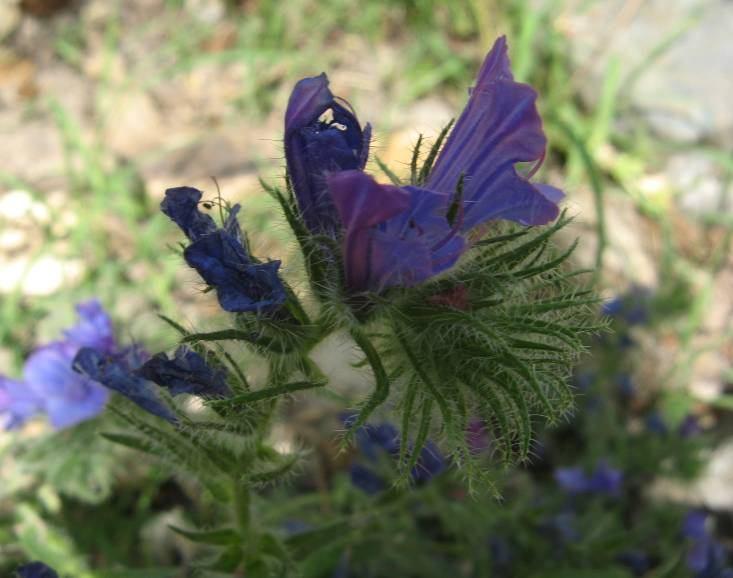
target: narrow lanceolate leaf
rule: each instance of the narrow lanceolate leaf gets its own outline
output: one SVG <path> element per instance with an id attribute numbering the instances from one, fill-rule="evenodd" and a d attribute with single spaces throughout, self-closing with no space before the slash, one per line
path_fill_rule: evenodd
<path id="1" fill-rule="evenodd" d="M 420 151 L 424 135 L 420 134 L 413 150 L 412 156 L 410 164 L 410 182 L 413 186 L 418 184 L 418 163 L 420 155 Z"/>
<path id="2" fill-rule="evenodd" d="M 213 332 L 195 333 L 191 333 L 185 336 L 180 343 L 189 343 L 213 341 L 225 341 L 229 340 L 246 342 L 274 353 L 288 353 L 292 348 L 272 338 L 262 335 L 257 335 L 250 332 L 233 329 L 228 329 Z"/>
<path id="3" fill-rule="evenodd" d="M 235 529 L 231 528 L 223 528 L 211 530 L 189 530 L 177 527 L 173 525 L 167 525 L 170 529 L 192 541 L 198 543 L 212 545 L 235 545 L 241 543 L 241 537 Z"/>
<path id="4" fill-rule="evenodd" d="M 453 118 L 441 131 L 433 144 L 419 173 L 416 184 L 421 185 L 427 181 L 438 154 L 446 137 L 455 122 Z"/>
<path id="5" fill-rule="evenodd" d="M 354 340 L 364 353 L 372 369 L 375 380 L 375 390 L 367 399 L 361 407 L 357 417 L 349 431 L 346 440 L 350 439 L 353 434 L 359 427 L 363 426 L 374 411 L 388 399 L 390 390 L 390 383 L 388 375 L 382 363 L 379 353 L 366 335 L 362 330 L 354 328 L 351 333 Z"/>
<path id="6" fill-rule="evenodd" d="M 216 399 L 208 402 L 209 405 L 220 407 L 239 405 L 245 405 L 294 393 L 298 391 L 326 386 L 326 381 L 318 382 L 300 381 L 262 389 L 224 399 Z"/>
<path id="7" fill-rule="evenodd" d="M 377 163 L 379 167 L 385 174 L 395 186 L 400 186 L 403 184 L 400 179 L 396 175 L 379 157 L 375 157 Z"/>

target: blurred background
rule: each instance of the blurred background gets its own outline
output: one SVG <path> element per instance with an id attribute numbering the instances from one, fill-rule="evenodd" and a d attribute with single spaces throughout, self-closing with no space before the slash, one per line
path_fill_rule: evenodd
<path id="1" fill-rule="evenodd" d="M 615 360 L 634 383 L 639 400 L 629 411 L 644 416 L 651 403 L 670 424 L 692 415 L 712 437 L 706 439 L 698 481 L 684 485 L 662 483 L 656 495 L 681 503 L 706 506 L 724 517 L 733 509 L 733 445 L 726 441 L 733 404 L 733 262 L 729 251 L 733 229 L 733 42 L 733 1 L 717 0 L 187 0 L 0 0 L 0 374 L 18 377 L 27 354 L 73 322 L 75 302 L 97 295 L 113 316 L 119 334 L 136 338 L 155 350 L 171 347 L 176 338 L 155 315 L 161 313 L 202 329 L 216 325 L 217 306 L 171 249 L 179 234 L 157 209 L 165 188 L 188 184 L 216 194 L 215 176 L 224 198 L 243 204 L 243 223 L 259 256 L 283 259 L 285 275 L 297 275 L 294 248 L 274 204 L 257 181 L 281 179 L 284 169 L 282 142 L 283 114 L 290 90 L 298 79 L 327 71 L 334 92 L 351 102 L 361 121 L 374 125 L 373 152 L 400 174 L 420 133 L 432 137 L 461 110 L 480 62 L 498 34 L 508 36 L 515 77 L 536 87 L 550 145 L 545 165 L 537 177 L 567 191 L 567 206 L 577 219 L 567 237 L 581 236 L 577 262 L 595 268 L 604 298 L 641 296 L 651 322 L 625 319 L 634 345 Z M 121 512 L 136 537 L 151 508 L 167 513 L 185 503 L 160 469 L 145 470 L 146 484 L 105 503 L 112 486 L 101 464 L 91 476 L 99 493 L 63 486 L 76 472 L 61 463 L 58 471 L 23 470 L 17 459 L 17 446 L 48 434 L 43 420 L 14 433 L 0 432 L 0 565 L 47 547 L 64 555 L 91 547 L 95 567 L 115 559 L 137 564 L 133 537 L 120 550 L 48 524 L 84 526 L 94 511 Z"/>

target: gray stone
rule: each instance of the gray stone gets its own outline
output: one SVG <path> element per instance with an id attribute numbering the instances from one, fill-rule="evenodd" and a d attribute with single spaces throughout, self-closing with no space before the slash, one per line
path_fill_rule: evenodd
<path id="1" fill-rule="evenodd" d="M 0 0 L 0 41 L 4 40 L 8 36 L 13 33 L 21 19 L 21 12 L 18 0 Z"/>
<path id="2" fill-rule="evenodd" d="M 619 101 L 628 103 L 659 136 L 681 142 L 713 141 L 733 147 L 733 58 L 733 44 L 730 40 L 733 29 L 733 2 L 726 0 L 649 0 L 642 2 L 629 2 L 625 0 L 603 0 L 584 10 L 579 1 L 568 2 L 562 23 L 572 47 L 572 53 L 584 98 L 593 106 L 599 99 L 604 76 L 612 59 L 616 58 L 620 67 L 622 83 Z"/>

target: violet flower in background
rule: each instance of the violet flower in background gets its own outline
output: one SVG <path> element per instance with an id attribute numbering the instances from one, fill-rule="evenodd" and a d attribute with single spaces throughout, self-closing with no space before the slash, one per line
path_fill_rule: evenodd
<path id="1" fill-rule="evenodd" d="M 687 567 L 694 572 L 694 578 L 733 578 L 733 567 L 728 566 L 728 553 L 726 547 L 715 539 L 706 527 L 708 514 L 701 510 L 692 510 L 686 516 L 683 522 L 682 533 L 688 540 L 690 544 L 686 560 Z"/>
<path id="2" fill-rule="evenodd" d="M 368 424 L 360 428 L 356 433 L 357 446 L 367 463 L 353 463 L 350 468 L 350 476 L 353 485 L 368 494 L 372 495 L 387 489 L 389 484 L 374 468 L 379 462 L 382 455 L 394 460 L 400 452 L 400 444 L 399 431 L 391 424 L 386 422 L 378 425 Z M 420 485 L 426 483 L 446 469 L 447 465 L 445 458 L 434 443 L 428 441 L 421 451 L 416 465 L 410 473 L 411 478 L 414 483 Z M 349 426 L 353 416 L 347 416 L 344 420 L 345 425 Z"/>
<path id="3" fill-rule="evenodd" d="M 21 427 L 26 421 L 41 410 L 42 406 L 40 399 L 28 387 L 24 382 L 19 381 L 0 376 L 0 429 L 11 430 Z"/>
<path id="4" fill-rule="evenodd" d="M 41 562 L 32 562 L 19 567 L 16 571 L 17 578 L 58 578 L 58 574 L 53 569 Z"/>
<path id="5" fill-rule="evenodd" d="M 332 95 L 328 87 L 329 82 L 325 73 L 321 75 L 300 80 L 292 90 L 285 116 L 285 152 L 289 177 L 301 215 L 308 229 L 315 234 L 325 234 L 336 237 L 341 225 L 325 180 L 328 174 L 346 170 L 363 170 L 367 161 L 371 131 L 368 123 L 363 129 L 348 103 Z M 322 118 L 328 110 L 331 114 L 331 119 Z"/>
<path id="6" fill-rule="evenodd" d="M 53 427 L 59 429 L 72 426 L 98 415 L 104 407 L 108 398 L 108 391 L 98 383 L 73 371 L 72 362 L 79 349 L 86 346 L 94 347 L 109 354 L 116 352 L 117 348 L 111 320 L 97 299 L 79 304 L 76 308 L 79 319 L 76 325 L 65 331 L 63 338 L 40 347 L 29 356 L 24 365 L 22 381 L 0 378 L 0 414 L 5 428 L 17 428 L 36 413 L 46 413 Z"/>
<path id="7" fill-rule="evenodd" d="M 232 207 L 222 228 L 218 228 L 211 217 L 201 212 L 198 207 L 202 196 L 201 191 L 191 187 L 178 187 L 166 190 L 165 197 L 161 204 L 161 210 L 179 226 L 192 243 L 184 249 L 184 260 L 198 272 L 207 284 L 215 288 L 220 306 L 227 312 L 264 312 L 276 309 L 285 302 L 285 288 L 278 276 L 280 261 L 276 260 L 263 263 L 255 262 L 250 256 L 236 218 L 240 205 Z"/>
<path id="8" fill-rule="evenodd" d="M 602 459 L 591 474 L 587 474 L 581 467 L 574 467 L 556 468 L 554 475 L 555 480 L 562 489 L 572 495 L 585 494 L 593 494 L 613 496 L 619 496 L 623 482 L 623 473 L 619 470 L 610 466 Z"/>

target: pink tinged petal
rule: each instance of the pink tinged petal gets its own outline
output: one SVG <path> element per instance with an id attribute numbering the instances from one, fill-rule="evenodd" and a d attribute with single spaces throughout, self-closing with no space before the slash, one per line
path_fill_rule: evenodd
<path id="1" fill-rule="evenodd" d="M 361 172 L 353 170 L 330 174 L 328 178 L 328 188 L 345 229 L 343 246 L 344 250 L 344 261 L 347 285 L 354 290 L 365 290 L 370 284 L 372 257 L 371 252 L 373 232 L 370 228 L 383 222 L 407 209 L 410 202 L 410 195 L 401 189 L 390 185 L 380 185 L 372 177 Z"/>
<path id="2" fill-rule="evenodd" d="M 335 204 L 344 227 L 347 232 L 376 225 L 383 222 L 407 209 L 410 204 L 410 194 L 396 186 L 379 184 L 374 178 L 360 171 L 351 170 L 330 174 L 327 179 L 328 187 Z"/>

